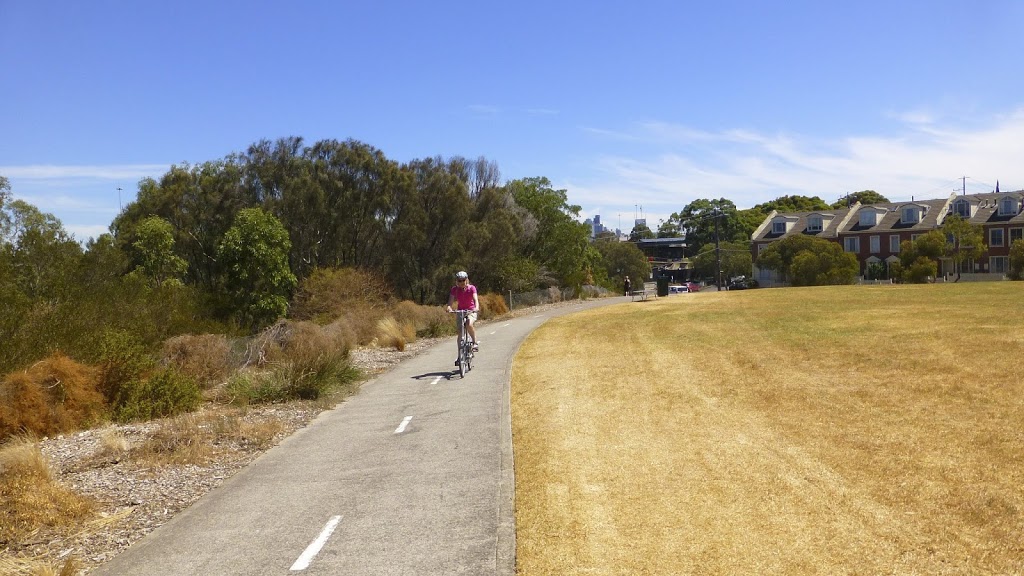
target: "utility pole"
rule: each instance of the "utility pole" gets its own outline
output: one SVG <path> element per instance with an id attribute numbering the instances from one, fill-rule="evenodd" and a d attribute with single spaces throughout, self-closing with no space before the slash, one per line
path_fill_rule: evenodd
<path id="1" fill-rule="evenodd" d="M 119 211 L 123 210 L 123 208 L 121 200 L 121 193 L 122 189 L 121 187 L 117 187 L 119 203 Z"/>
<path id="2" fill-rule="evenodd" d="M 715 233 L 716 266 L 716 282 L 717 288 L 720 292 L 722 288 L 721 254 L 720 253 L 719 224 L 719 210 L 717 206 L 714 209 Z"/>

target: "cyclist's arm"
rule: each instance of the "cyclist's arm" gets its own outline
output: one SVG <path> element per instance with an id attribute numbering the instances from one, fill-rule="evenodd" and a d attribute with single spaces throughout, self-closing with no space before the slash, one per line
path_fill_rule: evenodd
<path id="1" fill-rule="evenodd" d="M 478 294 L 476 290 L 474 290 L 473 295 L 474 306 L 473 309 L 475 311 L 479 311 L 480 309 L 479 299 Z"/>
<path id="2" fill-rule="evenodd" d="M 446 310 L 450 312 L 453 310 L 452 306 L 455 300 L 455 299 L 454 295 L 450 293 Z"/>

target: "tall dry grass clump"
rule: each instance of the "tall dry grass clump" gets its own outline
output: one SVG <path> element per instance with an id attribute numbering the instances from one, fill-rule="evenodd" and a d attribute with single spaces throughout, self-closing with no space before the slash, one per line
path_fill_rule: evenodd
<path id="1" fill-rule="evenodd" d="M 488 293 L 479 296 L 480 304 L 481 308 L 480 313 L 480 319 L 486 320 L 502 316 L 508 313 L 509 309 L 503 296 L 499 294 L 492 293 Z"/>
<path id="2" fill-rule="evenodd" d="M 50 435 L 77 429 L 94 424 L 103 417 L 105 410 L 104 398 L 98 389 L 99 379 L 96 371 L 61 354 L 57 353 L 25 370 L 8 374 L 0 384 L 0 439 L 22 432 L 29 432 L 41 435 Z"/>
<path id="3" fill-rule="evenodd" d="M 409 322 L 400 322 L 393 317 L 389 316 L 382 319 L 378 322 L 378 333 L 377 344 L 380 346 L 393 348 L 399 351 L 404 351 L 407 344 L 416 340 L 416 330 L 414 325 Z"/>
<path id="4" fill-rule="evenodd" d="M 167 365 L 173 366 L 178 372 L 194 379 L 201 389 L 207 390 L 225 381 L 234 367 L 231 346 L 226 335 L 214 334 L 194 335 L 188 334 L 174 337 L 164 342 L 163 349 L 163 362 Z"/>
<path id="5" fill-rule="evenodd" d="M 322 324 L 327 323 L 345 314 L 352 308 L 362 308 L 379 309 L 385 308 L 392 299 L 390 287 L 382 275 L 376 272 L 353 268 L 317 268 L 300 284 L 292 301 L 290 312 L 291 317 L 298 320 L 311 320 Z"/>
<path id="6" fill-rule="evenodd" d="M 262 332 L 252 343 L 247 353 L 246 368 L 231 376 L 224 391 L 227 399 L 240 404 L 277 402 L 295 399 L 318 399 L 353 382 L 357 375 L 349 360 L 351 334 L 344 326 L 337 323 L 322 327 L 312 322 L 281 321 Z"/>
<path id="7" fill-rule="evenodd" d="M 0 549 L 16 542 L 24 542 L 28 535 L 42 528 L 66 529 L 76 526 L 88 518 L 93 509 L 93 502 L 69 490 L 55 481 L 46 460 L 35 441 L 29 437 L 18 437 L 0 448 Z"/>

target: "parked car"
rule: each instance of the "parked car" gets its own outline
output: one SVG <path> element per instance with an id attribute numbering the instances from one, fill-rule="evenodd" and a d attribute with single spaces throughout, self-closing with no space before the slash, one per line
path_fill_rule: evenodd
<path id="1" fill-rule="evenodd" d="M 700 285 L 694 282 L 687 282 L 686 285 L 688 291 L 691 292 L 698 292 L 700 289 Z"/>
<path id="2" fill-rule="evenodd" d="M 669 294 L 675 294 L 686 293 L 689 291 L 688 286 L 684 285 L 669 285 Z"/>

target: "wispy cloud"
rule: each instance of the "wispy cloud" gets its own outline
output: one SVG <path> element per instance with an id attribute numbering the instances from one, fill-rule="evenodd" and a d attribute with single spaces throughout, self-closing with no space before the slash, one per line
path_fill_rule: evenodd
<path id="1" fill-rule="evenodd" d="M 984 126 L 969 129 L 939 122 L 914 112 L 903 116 L 893 135 L 848 135 L 829 140 L 798 134 L 767 134 L 742 129 L 708 132 L 669 123 L 642 123 L 621 134 L 660 152 L 647 157 L 608 155 L 595 159 L 600 174 L 560 184 L 568 189 L 571 201 L 582 205 L 588 214 L 593 206 L 620 212 L 641 203 L 655 223 L 697 198 L 728 198 L 743 209 L 785 194 L 819 196 L 830 202 L 847 192 L 872 188 L 893 200 L 949 195 L 961 176 L 970 176 L 968 191 L 981 191 L 999 178 L 1003 190 L 1024 188 L 1021 160 L 1024 156 L 1024 107 L 1005 115 L 990 119 Z M 604 133 L 596 128 L 588 130 L 596 135 Z"/>
<path id="2" fill-rule="evenodd" d="M 470 112 L 477 115 L 486 115 L 491 116 L 499 114 L 501 112 L 501 108 L 494 105 L 474 104 L 467 107 Z"/>
<path id="3" fill-rule="evenodd" d="M 14 166 L 0 166 L 0 174 L 12 179 L 37 180 L 79 179 L 120 180 L 132 180 L 162 174 L 169 168 L 169 164 L 142 164 L 140 165 L 36 165 Z"/>

